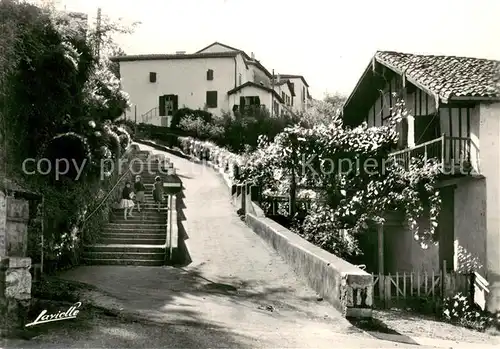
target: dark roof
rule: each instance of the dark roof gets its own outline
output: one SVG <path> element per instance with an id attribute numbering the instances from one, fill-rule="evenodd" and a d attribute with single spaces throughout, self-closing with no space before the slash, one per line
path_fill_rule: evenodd
<path id="1" fill-rule="evenodd" d="M 241 50 L 230 46 L 219 42 L 213 42 L 213 43 L 205 47 L 200 50 L 195 52 L 196 53 L 200 53 L 205 50 L 215 45 L 219 45 L 226 48 L 234 51 L 241 52 L 246 56 L 249 58 L 244 51 Z"/>
<path id="2" fill-rule="evenodd" d="M 375 60 L 401 75 L 405 75 L 410 80 L 414 80 L 416 85 L 437 95 L 445 101 L 454 97 L 464 98 L 468 97 L 477 98 L 496 98 L 500 97 L 498 83 L 500 80 L 500 61 L 468 57 L 425 55 L 419 55 L 386 51 L 380 51 L 375 54 Z"/>
<path id="3" fill-rule="evenodd" d="M 284 102 L 279 94 L 274 90 L 268 87 L 258 84 L 254 82 L 248 81 L 243 84 L 236 87 L 228 91 L 228 95 L 230 95 L 234 93 L 247 87 L 253 87 L 258 88 L 273 94 L 281 103 L 285 103 Z"/>
<path id="4" fill-rule="evenodd" d="M 293 96 L 295 96 L 295 93 L 293 83 L 288 79 L 280 79 L 279 83 L 277 80 L 275 80 L 273 81 L 273 85 L 277 86 L 281 86 L 282 85 L 287 84 L 289 88 L 292 95 Z"/>
<path id="5" fill-rule="evenodd" d="M 266 74 L 266 76 L 272 79 L 273 76 L 272 75 L 260 62 L 256 60 L 253 60 L 249 59 L 251 60 L 246 60 L 246 63 L 251 65 L 255 65 L 256 66 Z"/>
<path id="6" fill-rule="evenodd" d="M 112 57 L 110 59 L 115 62 L 138 61 L 155 60 L 168 60 L 187 59 L 210 58 L 230 58 L 235 57 L 240 54 L 239 50 L 234 52 L 225 52 L 205 53 L 183 54 L 156 54 L 134 55 L 128 55 L 124 56 Z"/>
<path id="7" fill-rule="evenodd" d="M 284 74 L 275 74 L 274 76 L 275 78 L 279 75 L 281 79 L 282 78 L 287 79 L 300 78 L 307 87 L 309 87 L 309 86 L 305 79 L 302 75 Z"/>
<path id="8" fill-rule="evenodd" d="M 388 51 L 378 51 L 372 58 L 343 106 L 342 115 L 347 125 L 355 125 L 359 124 L 375 99 L 379 97 L 380 91 L 387 83 L 386 77 L 378 71 L 377 66 L 382 66 L 388 68 L 388 74 L 403 76 L 407 81 L 435 98 L 437 103 L 442 102 L 447 103 L 451 100 L 479 101 L 493 100 L 499 97 L 496 93 L 498 85 L 496 71 L 500 65 L 498 61 L 466 57 L 406 54 Z"/>
<path id="9" fill-rule="evenodd" d="M 39 199 L 43 196 L 42 195 L 33 191 L 24 188 L 20 185 L 14 181 L 10 179 L 5 179 L 2 181 L 0 181 L 0 190 L 2 190 L 6 192 L 7 193 L 15 195 L 13 196 L 18 196 L 23 197 L 30 200 L 33 199 Z"/>
<path id="10" fill-rule="evenodd" d="M 272 74 L 260 63 L 260 61 L 253 59 L 244 51 L 222 43 L 218 42 L 215 42 L 211 44 L 196 52 L 196 53 L 200 53 L 205 50 L 215 45 L 219 45 L 228 49 L 238 52 L 240 52 L 243 56 L 246 64 L 249 64 L 257 66 L 260 69 L 270 78 L 272 78 Z"/>

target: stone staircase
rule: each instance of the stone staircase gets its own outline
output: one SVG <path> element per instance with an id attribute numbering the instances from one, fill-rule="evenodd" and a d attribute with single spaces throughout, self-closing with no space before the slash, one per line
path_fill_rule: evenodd
<path id="1" fill-rule="evenodd" d="M 84 263 L 95 265 L 128 265 L 159 266 L 165 264 L 167 221 L 167 205 L 163 205 L 158 213 L 152 194 L 154 179 L 157 175 L 164 177 L 159 171 L 159 164 L 153 160 L 148 161 L 149 152 L 139 152 L 137 156 L 143 165 L 142 172 L 140 163 L 135 161 L 132 168 L 133 177 L 139 173 L 146 188 L 145 195 L 145 202 L 141 207 L 140 213 L 135 206 L 133 213 L 134 217 L 123 218 L 123 209 L 114 209 L 109 222 L 104 227 L 97 243 L 84 248 L 83 259 Z"/>

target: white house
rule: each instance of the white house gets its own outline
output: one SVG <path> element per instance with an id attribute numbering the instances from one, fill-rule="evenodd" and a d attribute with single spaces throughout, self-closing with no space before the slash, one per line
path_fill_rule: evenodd
<path id="1" fill-rule="evenodd" d="M 280 75 L 275 75 L 275 79 L 287 80 L 291 82 L 291 87 L 294 91 L 295 97 L 291 101 L 291 107 L 293 111 L 298 112 L 305 111 L 310 104 L 312 98 L 309 92 L 309 86 L 306 80 L 302 75 L 285 74 L 278 74 Z"/>
<path id="2" fill-rule="evenodd" d="M 170 118 L 176 110 L 185 107 L 193 109 L 204 109 L 216 115 L 256 106 L 270 110 L 272 115 L 280 115 L 284 113 L 286 104 L 292 105 L 295 95 L 293 84 L 282 78 L 278 81 L 255 57 L 253 53 L 249 56 L 244 51 L 216 42 L 192 54 L 187 54 L 183 51 L 172 54 L 156 54 L 113 57 L 112 60 L 120 63 L 120 72 L 123 89 L 129 94 L 133 107 L 126 117 L 133 120 L 137 117 L 137 122 L 144 122 L 157 125 L 168 125 Z"/>

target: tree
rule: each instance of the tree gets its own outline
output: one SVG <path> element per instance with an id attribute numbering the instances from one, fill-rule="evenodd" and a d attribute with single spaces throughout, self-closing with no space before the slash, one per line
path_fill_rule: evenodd
<path id="1" fill-rule="evenodd" d="M 340 113 L 341 109 L 342 109 L 343 105 L 347 99 L 347 97 L 341 94 L 337 93 L 332 94 L 326 93 L 324 98 L 323 101 L 333 106 L 335 110 L 336 113 Z"/>

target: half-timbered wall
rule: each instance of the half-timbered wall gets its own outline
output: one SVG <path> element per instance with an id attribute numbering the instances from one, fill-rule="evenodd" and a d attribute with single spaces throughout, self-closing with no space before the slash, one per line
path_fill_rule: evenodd
<path id="1" fill-rule="evenodd" d="M 395 92 L 403 97 L 409 115 L 413 116 L 413 125 L 408 129 L 413 131 L 413 135 L 409 135 L 407 145 L 416 145 L 429 141 L 429 133 L 436 138 L 443 134 L 448 137 L 471 138 L 470 150 L 464 141 L 455 140 L 455 145 L 445 148 L 445 157 L 457 159 L 462 158 L 467 150 L 471 152 L 471 164 L 476 168 L 479 145 L 479 115 L 477 107 L 458 106 L 442 104 L 436 110 L 436 101 L 434 97 L 418 88 L 414 88 L 414 92 L 402 94 L 402 78 L 398 76 L 388 82 L 371 108 L 365 118 L 369 127 L 387 125 L 390 114 L 397 101 L 397 97 L 393 96 Z M 434 128 L 431 132 L 428 128 Z"/>

